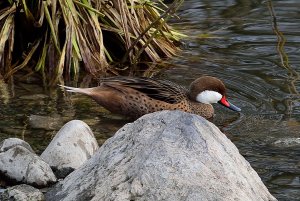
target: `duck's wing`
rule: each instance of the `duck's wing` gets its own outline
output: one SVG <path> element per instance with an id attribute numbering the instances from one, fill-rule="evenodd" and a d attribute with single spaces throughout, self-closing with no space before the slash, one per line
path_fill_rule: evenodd
<path id="1" fill-rule="evenodd" d="M 177 103 L 181 101 L 187 97 L 187 89 L 170 81 L 162 80 L 158 80 L 149 78 L 139 77 L 128 77 L 118 76 L 116 77 L 104 78 L 100 80 L 100 85 L 102 84 L 104 85 L 113 87 L 122 90 L 122 86 L 123 87 L 131 88 L 145 94 L 146 95 L 154 99 L 170 103 L 172 104 Z"/>

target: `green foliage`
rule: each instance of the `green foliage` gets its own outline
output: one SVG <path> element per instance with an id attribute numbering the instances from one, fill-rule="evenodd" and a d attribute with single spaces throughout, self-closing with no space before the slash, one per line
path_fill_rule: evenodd
<path id="1" fill-rule="evenodd" d="M 117 74 L 125 66 L 136 65 L 142 62 L 159 62 L 165 57 L 173 56 L 178 49 L 175 45 L 181 35 L 167 27 L 166 20 L 171 17 L 183 0 L 175 1 L 170 7 L 147 0 L 113 0 L 109 1 L 103 0 L 21 0 L 13 1 L 7 0 L 0 3 L 0 75 L 7 79 L 20 70 L 26 68 L 34 69 L 42 74 L 49 84 L 54 84 L 60 79 L 78 75 L 79 71 L 83 68 L 94 76 L 98 76 L 105 73 Z M 165 12 L 161 7 L 166 8 Z"/>

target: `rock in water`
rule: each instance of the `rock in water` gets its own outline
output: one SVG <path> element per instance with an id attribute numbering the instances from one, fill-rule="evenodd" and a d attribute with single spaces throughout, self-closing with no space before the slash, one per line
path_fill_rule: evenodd
<path id="1" fill-rule="evenodd" d="M 41 155 L 41 158 L 49 164 L 55 171 L 56 176 L 60 178 L 64 178 L 68 174 L 81 165 L 93 155 L 99 147 L 94 135 L 91 130 L 87 124 L 79 120 L 73 120 L 64 125 L 56 135 L 48 146 L 45 150 Z"/>
<path id="2" fill-rule="evenodd" d="M 63 126 L 63 119 L 60 117 L 53 117 L 47 116 L 33 115 L 31 114 L 28 119 L 29 125 L 33 128 L 37 129 L 52 130 L 57 130 Z"/>
<path id="3" fill-rule="evenodd" d="M 191 201 L 208 200 L 240 200 L 245 201 L 276 200 L 268 191 L 257 174 L 246 160 L 240 155 L 238 150 L 232 142 L 213 124 L 199 116 L 178 111 L 164 111 L 146 115 L 132 123 L 126 125 L 122 128 L 100 148 L 94 156 L 81 167 L 72 173 L 46 194 L 46 200 L 95 200 L 134 201 L 145 200 L 151 201 L 166 200 L 187 200 Z"/>

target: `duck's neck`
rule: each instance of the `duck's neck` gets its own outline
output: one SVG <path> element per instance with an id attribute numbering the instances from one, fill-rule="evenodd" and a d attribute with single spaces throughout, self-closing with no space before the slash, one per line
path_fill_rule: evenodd
<path id="1" fill-rule="evenodd" d="M 209 119 L 213 117 L 214 113 L 214 109 L 212 105 L 211 104 L 207 104 L 196 102 L 190 102 L 190 108 L 194 111 L 192 112 L 207 119 Z"/>

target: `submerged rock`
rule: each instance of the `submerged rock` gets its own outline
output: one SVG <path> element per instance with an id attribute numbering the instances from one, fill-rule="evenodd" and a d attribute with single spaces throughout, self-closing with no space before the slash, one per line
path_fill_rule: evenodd
<path id="1" fill-rule="evenodd" d="M 18 145 L 11 148 L 4 152 L 0 153 L 0 174 L 13 181 L 18 182 L 22 182 L 36 186 L 43 187 L 55 182 L 56 182 L 56 178 L 51 169 L 49 165 L 46 163 L 39 157 L 22 146 Z"/>
<path id="2" fill-rule="evenodd" d="M 289 147 L 300 146 L 300 138 L 284 138 L 277 140 L 274 142 L 273 141 L 273 145 L 277 146 L 278 147 Z"/>
<path id="3" fill-rule="evenodd" d="M 36 93 L 38 94 L 24 95 L 19 97 L 19 99 L 29 100 L 38 101 L 42 99 L 46 99 L 50 97 L 44 94 L 40 94 Z"/>
<path id="4" fill-rule="evenodd" d="M 18 138 L 10 138 L 3 140 L 0 144 L 0 152 L 4 152 L 8 150 L 13 147 L 17 146 L 18 145 L 22 146 L 31 152 L 34 153 L 34 152 L 30 145 L 26 142 L 25 141 Z"/>
<path id="5" fill-rule="evenodd" d="M 31 186 L 23 184 L 15 186 L 14 186 L 7 189 L 2 192 L 0 192 L 0 200 L 3 201 L 41 201 L 45 200 L 44 197 L 43 193 L 39 190 Z"/>
<path id="6" fill-rule="evenodd" d="M 240 154 L 235 146 L 216 126 L 199 116 L 178 111 L 164 111 L 146 115 L 136 121 L 121 128 L 113 137 L 106 141 L 92 158 L 58 184 L 46 194 L 47 200 L 120 200 L 124 201 L 135 200 L 171 200 L 192 200 L 196 201 L 203 200 L 267 200 L 276 200 L 268 191 L 257 174 Z"/>
<path id="7" fill-rule="evenodd" d="M 54 170 L 57 177 L 62 178 L 64 177 L 75 169 L 76 169 L 92 156 L 99 147 L 94 135 L 91 130 L 87 124 L 79 120 L 73 120 L 64 125 L 56 135 L 48 146 L 42 154 L 41 153 L 41 158 L 49 164 Z"/>
<path id="8" fill-rule="evenodd" d="M 61 128 L 63 125 L 63 121 L 62 117 L 54 117 L 46 116 L 34 115 L 30 115 L 28 119 L 28 121 L 31 127 L 37 129 L 53 130 L 57 130 Z"/>

